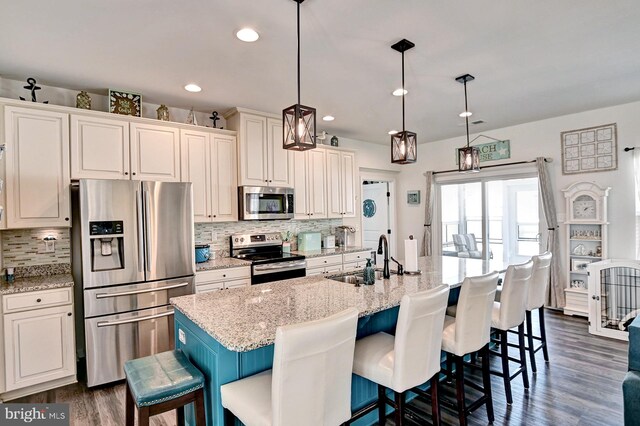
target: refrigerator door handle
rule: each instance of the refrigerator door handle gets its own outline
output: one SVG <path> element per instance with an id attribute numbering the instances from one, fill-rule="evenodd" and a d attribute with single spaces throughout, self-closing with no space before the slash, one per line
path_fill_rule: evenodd
<path id="1" fill-rule="evenodd" d="M 150 255 L 149 248 L 149 228 L 150 212 L 151 208 L 150 205 L 150 201 L 148 191 L 143 190 L 144 211 L 145 215 L 143 233 L 144 231 L 144 258 L 145 270 L 150 273 L 149 259 Z"/>
<path id="2" fill-rule="evenodd" d="M 138 243 L 138 270 L 143 271 L 143 266 L 145 262 L 144 247 L 144 241 L 143 228 L 144 226 L 140 192 L 136 189 L 136 217 L 137 221 Z"/>
<path id="3" fill-rule="evenodd" d="M 125 324 L 138 322 L 169 316 L 174 314 L 173 310 L 162 313 L 153 315 L 140 317 L 136 317 L 128 319 L 112 321 L 102 321 L 96 323 L 97 327 L 102 327 L 115 326 Z"/>
<path id="4" fill-rule="evenodd" d="M 128 291 L 129 292 L 106 293 L 102 293 L 96 294 L 95 298 L 98 299 L 110 298 L 117 297 L 133 295 L 152 292 L 160 291 L 177 288 L 185 287 L 189 285 L 188 282 L 183 283 L 161 287 L 157 287 L 140 290 Z"/>

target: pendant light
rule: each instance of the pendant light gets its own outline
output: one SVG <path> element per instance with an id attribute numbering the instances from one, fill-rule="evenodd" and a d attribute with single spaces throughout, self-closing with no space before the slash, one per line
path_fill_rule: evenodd
<path id="1" fill-rule="evenodd" d="M 316 148 L 316 110 L 315 108 L 302 105 L 300 101 L 300 8 L 300 4 L 305 0 L 294 0 L 297 4 L 297 84 L 298 102 L 290 107 L 283 110 L 283 149 L 302 151 Z"/>
<path id="2" fill-rule="evenodd" d="M 399 164 L 407 164 L 416 162 L 417 156 L 417 136 L 415 132 L 405 130 L 405 100 L 406 94 L 402 94 L 402 131 L 391 135 L 391 162 Z M 395 50 L 402 53 L 402 89 L 405 90 L 405 78 L 404 53 L 415 46 L 415 44 L 405 39 L 404 39 L 390 46 Z"/>
<path id="3" fill-rule="evenodd" d="M 459 115 L 465 118 L 466 126 L 466 139 L 467 143 L 465 147 L 458 149 L 458 163 L 460 172 L 479 172 L 480 170 L 479 164 L 480 154 L 478 147 L 470 147 L 469 128 L 469 117 L 471 113 L 468 108 L 467 82 L 473 81 L 476 78 L 469 74 L 465 74 L 456 78 L 456 81 L 464 85 L 465 105 L 465 110 Z"/>

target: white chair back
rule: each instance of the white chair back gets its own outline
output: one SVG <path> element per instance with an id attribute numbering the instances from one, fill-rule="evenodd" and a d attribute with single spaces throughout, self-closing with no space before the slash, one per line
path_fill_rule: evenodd
<path id="1" fill-rule="evenodd" d="M 351 308 L 332 316 L 319 320 L 289 326 L 279 327 L 276 332 L 272 378 L 272 401 L 273 425 L 284 426 L 315 425 L 321 426 L 338 425 L 351 418 L 351 383 L 358 314 L 357 309 Z"/>
<path id="2" fill-rule="evenodd" d="M 394 351 L 393 389 L 398 392 L 402 392 L 426 382 L 440 370 L 440 361 L 442 341 L 442 332 L 449 293 L 449 285 L 440 285 L 434 289 L 409 295 L 404 295 L 402 299 L 396 327 Z"/>
<path id="3" fill-rule="evenodd" d="M 457 306 L 455 321 L 455 334 L 454 355 L 460 356 L 480 350 L 489 342 L 492 312 L 493 304 L 497 287 L 498 272 L 492 272 L 485 275 L 465 278 L 461 287 L 459 299 Z"/>
<path id="4" fill-rule="evenodd" d="M 526 310 L 530 311 L 541 307 L 545 304 L 548 287 L 550 279 L 552 253 L 546 252 L 540 255 L 532 257 L 533 263 L 533 275 L 529 286 L 529 290 L 526 305 Z"/>
<path id="5" fill-rule="evenodd" d="M 506 271 L 501 292 L 499 318 L 497 322 L 492 323 L 492 326 L 501 330 L 508 330 L 523 323 L 525 316 L 526 303 L 533 270 L 533 260 L 527 262 L 519 265 L 510 265 Z"/>

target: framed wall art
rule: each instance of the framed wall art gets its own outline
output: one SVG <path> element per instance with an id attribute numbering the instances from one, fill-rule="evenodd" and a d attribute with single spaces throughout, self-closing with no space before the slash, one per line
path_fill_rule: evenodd
<path id="1" fill-rule="evenodd" d="M 407 203 L 411 205 L 419 205 L 420 203 L 420 190 L 410 190 L 408 191 L 407 192 Z"/>
<path id="2" fill-rule="evenodd" d="M 591 172 L 616 170 L 618 168 L 617 147 L 617 130 L 616 123 L 569 131 L 561 132 L 562 169 L 564 174 L 573 174 Z"/>
<path id="3" fill-rule="evenodd" d="M 109 89 L 109 112 L 119 114 L 140 117 L 141 115 L 141 95 L 139 94 L 127 92 L 119 90 Z"/>

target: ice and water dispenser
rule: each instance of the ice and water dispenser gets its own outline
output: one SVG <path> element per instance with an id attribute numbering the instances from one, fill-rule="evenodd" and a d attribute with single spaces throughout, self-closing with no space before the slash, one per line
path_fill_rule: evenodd
<path id="1" fill-rule="evenodd" d="M 93 272 L 122 269 L 125 267 L 124 262 L 124 238 L 123 221 L 93 221 L 89 223 L 91 255 L 91 267 Z"/>

